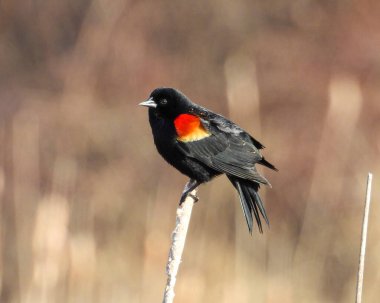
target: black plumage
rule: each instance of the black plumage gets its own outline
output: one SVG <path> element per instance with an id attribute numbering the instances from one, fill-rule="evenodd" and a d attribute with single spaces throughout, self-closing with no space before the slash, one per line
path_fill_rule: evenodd
<path id="1" fill-rule="evenodd" d="M 269 225 L 268 218 L 262 201 L 258 193 L 261 184 L 270 185 L 267 179 L 262 176 L 256 169 L 255 164 L 260 164 L 274 170 L 278 170 L 262 156 L 260 150 L 265 147 L 241 128 L 224 117 L 196 104 L 192 103 L 185 95 L 173 88 L 158 88 L 153 91 L 148 100 L 139 104 L 149 107 L 149 119 L 156 147 L 158 151 L 166 161 L 191 179 L 182 196 L 182 202 L 189 192 L 200 184 L 210 181 L 215 176 L 225 174 L 239 193 L 242 208 L 250 233 L 253 227 L 253 218 L 254 216 L 261 233 L 262 231 L 261 215 Z"/>

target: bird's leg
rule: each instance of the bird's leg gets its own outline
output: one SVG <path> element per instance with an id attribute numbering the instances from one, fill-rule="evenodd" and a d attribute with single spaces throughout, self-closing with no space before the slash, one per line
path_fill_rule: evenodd
<path id="1" fill-rule="evenodd" d="M 181 196 L 179 205 L 181 205 L 185 200 L 188 195 L 189 195 L 194 199 L 195 203 L 199 200 L 197 196 L 189 193 L 192 191 L 201 184 L 201 183 L 194 179 L 190 179 L 186 184 L 183 191 Z"/>

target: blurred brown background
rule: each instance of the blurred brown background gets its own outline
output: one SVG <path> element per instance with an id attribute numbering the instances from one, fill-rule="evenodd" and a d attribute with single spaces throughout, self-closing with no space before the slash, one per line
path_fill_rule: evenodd
<path id="1" fill-rule="evenodd" d="M 1 218 L 0 231 L 0 302 L 160 302 L 166 280 L 165 267 L 178 198 L 187 179 L 166 164 L 158 155 L 153 144 L 146 109 L 137 106 L 157 86 L 178 87 L 194 101 L 231 118 L 266 145 L 265 156 L 280 169 L 279 173 L 262 170 L 274 186 L 261 191 L 272 225 L 261 235 L 256 231 L 250 236 L 234 189 L 223 176 L 204 186 L 199 191 L 200 202 L 195 205 L 176 290 L 176 302 L 353 302 L 354 296 L 367 171 L 375 173 L 364 286 L 364 302 L 378 302 L 380 295 L 380 222 L 378 218 L 380 185 L 380 3 L 376 1 L 243 0 L 233 1 L 137 1 L 67 0 L 36 1 L 0 0 L 0 167 Z"/>

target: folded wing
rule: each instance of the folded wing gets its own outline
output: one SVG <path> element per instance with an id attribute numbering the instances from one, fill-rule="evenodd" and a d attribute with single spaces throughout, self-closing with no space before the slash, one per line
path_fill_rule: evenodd
<path id="1" fill-rule="evenodd" d="M 229 130 L 231 132 L 221 131 L 219 127 L 212 122 L 206 121 L 202 121 L 203 125 L 211 135 L 200 140 L 184 142 L 178 141 L 177 143 L 180 150 L 186 155 L 193 158 L 206 165 L 216 170 L 233 176 L 263 184 L 270 184 L 267 180 L 256 171 L 255 164 L 260 162 L 263 158 L 260 153 L 257 147 L 244 136 L 248 134 L 239 129 Z"/>

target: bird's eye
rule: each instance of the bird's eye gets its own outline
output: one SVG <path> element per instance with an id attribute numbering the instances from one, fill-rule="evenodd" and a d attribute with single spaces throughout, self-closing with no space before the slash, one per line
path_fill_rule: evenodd
<path id="1" fill-rule="evenodd" d="M 164 106 L 165 105 L 169 102 L 165 99 L 161 99 L 160 101 L 160 105 Z"/>

